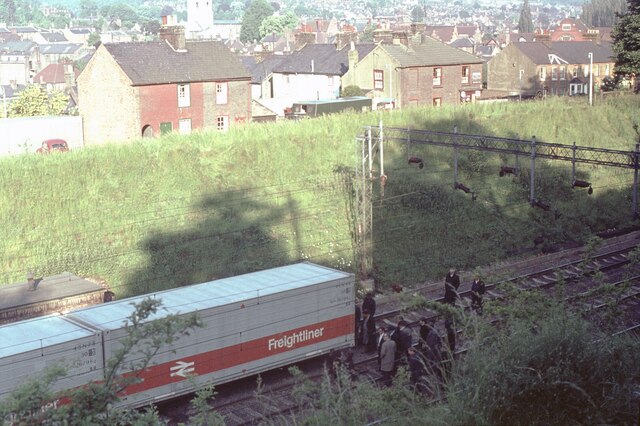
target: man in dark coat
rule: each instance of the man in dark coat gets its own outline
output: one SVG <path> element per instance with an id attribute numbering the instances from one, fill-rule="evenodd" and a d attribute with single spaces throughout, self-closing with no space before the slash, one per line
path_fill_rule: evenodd
<path id="1" fill-rule="evenodd" d="M 368 292 L 365 296 L 365 297 L 362 304 L 362 311 L 364 312 L 365 310 L 369 312 L 371 316 L 375 316 L 376 308 L 376 303 L 374 299 L 374 296 L 372 292 Z"/>
<path id="2" fill-rule="evenodd" d="M 416 390 L 420 390 L 421 386 L 421 382 L 426 373 L 425 370 L 425 361 L 413 346 L 408 349 L 408 361 L 410 376 L 410 382 Z"/>
<path id="3" fill-rule="evenodd" d="M 476 275 L 472 283 L 471 288 L 471 309 L 478 314 L 482 315 L 483 296 L 486 290 L 484 282 Z"/>
<path id="4" fill-rule="evenodd" d="M 444 298 L 443 302 L 450 305 L 454 306 L 458 295 L 457 291 L 459 287 L 460 283 L 460 279 L 456 272 L 455 268 L 450 268 L 449 272 L 445 278 L 445 291 Z"/>
<path id="5" fill-rule="evenodd" d="M 374 353 L 376 349 L 376 331 L 375 320 L 368 310 L 363 309 L 362 337 L 362 341 L 365 348 L 366 353 Z"/>
<path id="6" fill-rule="evenodd" d="M 398 323 L 392 337 L 396 343 L 398 355 L 396 361 L 397 362 L 406 359 L 407 353 L 408 348 L 412 346 L 412 330 L 408 327 L 408 323 L 402 318 Z"/>

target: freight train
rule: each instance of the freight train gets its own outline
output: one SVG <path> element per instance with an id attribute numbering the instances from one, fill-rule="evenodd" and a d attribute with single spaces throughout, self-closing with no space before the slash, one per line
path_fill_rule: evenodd
<path id="1" fill-rule="evenodd" d="M 54 384 L 54 390 L 72 389 L 105 379 L 106 363 L 120 347 L 120 342 L 127 334 L 124 324 L 133 312 L 134 305 L 149 297 L 161 300 L 162 306 L 149 320 L 156 320 L 172 314 L 185 315 L 196 313 L 203 324 L 154 355 L 148 368 L 123 374 L 135 374 L 140 380 L 126 388 L 119 402 L 121 406 L 139 407 L 189 393 L 206 384 L 218 385 L 354 345 L 354 318 L 355 278 L 352 274 L 306 262 L 110 302 L 57 315 L 50 315 L 0 326 L 0 402 L 25 380 L 39 377 L 47 367 L 59 364 L 66 368 L 68 374 Z"/>

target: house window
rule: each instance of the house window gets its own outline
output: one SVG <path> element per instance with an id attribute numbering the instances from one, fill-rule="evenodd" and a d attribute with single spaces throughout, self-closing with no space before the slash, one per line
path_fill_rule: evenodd
<path id="1" fill-rule="evenodd" d="M 560 69 L 560 80 L 565 80 L 566 78 L 566 66 L 561 66 Z"/>
<path id="2" fill-rule="evenodd" d="M 554 80 L 558 80 L 558 67 L 556 66 L 552 66 L 551 69 L 551 79 Z"/>
<path id="3" fill-rule="evenodd" d="M 610 66 L 611 65 L 607 64 L 605 66 L 605 76 L 609 76 L 610 74 Z"/>
<path id="4" fill-rule="evenodd" d="M 480 84 L 481 82 L 482 76 L 481 72 L 473 72 L 472 77 L 472 83 L 476 84 Z"/>
<path id="5" fill-rule="evenodd" d="M 161 122 L 160 125 L 160 134 L 162 135 L 170 133 L 172 130 L 172 123 L 170 122 Z"/>
<path id="6" fill-rule="evenodd" d="M 600 71 L 599 64 L 595 64 L 594 66 L 595 68 L 594 73 L 594 77 L 600 75 Z"/>
<path id="7" fill-rule="evenodd" d="M 433 68 L 433 86 L 441 86 L 442 84 L 442 68 L 438 67 L 437 68 Z"/>
<path id="8" fill-rule="evenodd" d="M 539 76 L 541 81 L 545 81 L 546 79 L 546 66 L 545 68 L 544 66 L 540 68 Z"/>
<path id="9" fill-rule="evenodd" d="M 467 84 L 469 83 L 470 71 L 470 66 L 462 66 L 462 70 L 461 83 L 463 84 Z"/>
<path id="10" fill-rule="evenodd" d="M 571 24 L 562 24 L 562 31 L 571 31 Z"/>
<path id="11" fill-rule="evenodd" d="M 182 108 L 185 107 L 189 107 L 190 105 L 190 85 L 188 84 L 178 84 L 177 89 L 178 87 L 178 107 Z"/>
<path id="12" fill-rule="evenodd" d="M 225 83 L 216 83 L 215 88 L 216 86 L 216 104 L 227 104 L 228 100 L 228 83 L 224 82 Z"/>
<path id="13" fill-rule="evenodd" d="M 384 90 L 384 72 L 381 70 L 374 70 L 373 72 L 374 88 L 376 90 Z"/>
<path id="14" fill-rule="evenodd" d="M 585 65 L 583 69 L 583 74 L 585 77 L 589 77 L 590 72 L 589 67 L 588 65 Z"/>
<path id="15" fill-rule="evenodd" d="M 218 116 L 217 119 L 217 130 L 222 131 L 227 131 L 228 129 L 229 117 L 227 116 Z"/>
<path id="16" fill-rule="evenodd" d="M 433 106 L 436 107 L 440 107 L 442 104 L 442 98 L 438 97 L 434 98 L 433 99 Z"/>
<path id="17" fill-rule="evenodd" d="M 179 122 L 179 133 L 182 134 L 190 134 L 191 132 L 191 119 L 187 118 L 189 119 L 180 119 Z"/>

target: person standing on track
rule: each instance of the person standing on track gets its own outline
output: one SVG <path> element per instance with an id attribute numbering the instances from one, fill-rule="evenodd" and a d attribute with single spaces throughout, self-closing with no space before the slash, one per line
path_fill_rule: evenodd
<path id="1" fill-rule="evenodd" d="M 486 291 L 484 282 L 480 278 L 477 273 L 472 283 L 471 288 L 471 309 L 479 315 L 482 315 L 483 296 Z"/>
<path id="2" fill-rule="evenodd" d="M 364 312 L 365 310 L 369 312 L 372 317 L 375 315 L 376 309 L 376 303 L 374 299 L 374 295 L 373 292 L 368 292 L 365 296 L 365 297 L 362 303 L 362 311 Z"/>
<path id="3" fill-rule="evenodd" d="M 460 279 L 456 272 L 455 268 L 450 268 L 449 272 L 445 278 L 445 291 L 443 303 L 455 306 L 456 299 L 459 297 L 457 291 L 460 285 Z"/>
<path id="4" fill-rule="evenodd" d="M 385 386 L 389 387 L 392 383 L 392 376 L 394 371 L 395 365 L 396 343 L 391 338 L 388 330 L 383 336 L 383 341 L 380 352 L 380 370 L 382 374 L 382 381 Z"/>

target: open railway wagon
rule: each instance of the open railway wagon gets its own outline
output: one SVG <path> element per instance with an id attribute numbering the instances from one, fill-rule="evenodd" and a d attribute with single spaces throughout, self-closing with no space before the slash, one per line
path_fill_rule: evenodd
<path id="1" fill-rule="evenodd" d="M 67 389 L 104 378 L 105 365 L 126 334 L 123 324 L 133 311 L 133 305 L 147 297 L 161 299 L 162 307 L 150 321 L 174 314 L 185 315 L 196 312 L 204 325 L 155 354 L 149 368 L 135 373 L 142 381 L 126 388 L 121 405 L 140 406 L 192 392 L 201 384 L 219 384 L 324 354 L 332 350 L 350 347 L 354 345 L 354 275 L 310 263 L 304 262 L 296 264 L 111 302 L 55 316 L 49 316 L 11 324 L 0 327 L 0 401 L 18 385 L 31 377 L 38 377 L 46 366 L 61 363 L 67 368 L 68 376 L 55 384 L 55 389 Z"/>
<path id="2" fill-rule="evenodd" d="M 102 303 L 112 298 L 113 293 L 95 283 L 67 272 L 35 280 L 32 288 L 25 282 L 0 286 L 0 325 L 8 323 L 59 312 L 66 312 L 70 310 Z"/>

